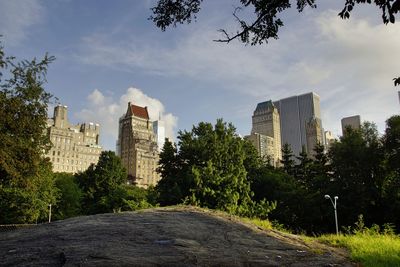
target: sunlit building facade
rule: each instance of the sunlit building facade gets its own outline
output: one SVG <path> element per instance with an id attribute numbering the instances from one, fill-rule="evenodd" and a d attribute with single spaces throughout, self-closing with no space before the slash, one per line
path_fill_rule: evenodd
<path id="1" fill-rule="evenodd" d="M 156 170 L 158 166 L 159 155 L 156 136 L 153 130 L 153 123 L 150 119 L 147 107 L 142 107 L 129 103 L 126 114 L 119 119 L 119 132 L 117 144 L 117 154 L 121 157 L 122 163 L 128 171 L 129 181 L 137 186 L 146 188 L 151 185 L 156 185 L 160 178 L 160 177 Z"/>
<path id="2" fill-rule="evenodd" d="M 248 138 L 254 144 L 262 158 L 268 159 L 273 166 L 279 166 L 281 158 L 281 140 L 280 117 L 278 110 L 272 102 L 271 100 L 269 101 L 259 103 L 253 113 L 252 120 L 252 127 L 251 134 Z"/>
<path id="3" fill-rule="evenodd" d="M 61 172 L 74 173 L 86 170 L 91 164 L 97 164 L 102 148 L 99 143 L 100 128 L 99 124 L 91 123 L 86 123 L 73 125 L 68 121 L 67 110 L 67 106 L 58 105 L 54 109 L 54 117 L 47 120 L 47 132 L 50 138 L 52 145 L 46 156 L 49 158 L 52 164 L 54 172 Z"/>

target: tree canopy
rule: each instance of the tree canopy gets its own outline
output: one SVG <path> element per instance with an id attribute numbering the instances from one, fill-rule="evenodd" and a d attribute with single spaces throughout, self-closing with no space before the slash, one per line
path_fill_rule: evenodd
<path id="1" fill-rule="evenodd" d="M 201 122 L 190 131 L 178 132 L 178 150 L 171 142 L 166 141 L 160 156 L 160 166 L 159 171 L 162 178 L 156 188 L 159 193 L 159 198 L 162 205 L 178 204 L 184 202 L 210 208 L 223 210 L 233 214 L 252 216 L 256 215 L 265 217 L 276 206 L 261 199 L 257 204 L 252 199 L 252 193 L 250 189 L 250 180 L 249 173 L 254 174 L 251 169 L 255 168 L 260 161 L 257 157 L 255 150 L 247 142 L 237 135 L 232 124 L 228 124 L 219 119 L 214 126 L 209 123 Z"/>
<path id="2" fill-rule="evenodd" d="M 91 164 L 86 171 L 77 174 L 77 180 L 80 187 L 83 190 L 84 194 L 82 206 L 88 214 L 92 214 L 116 211 L 122 208 L 122 195 L 125 193 L 122 187 L 127 182 L 127 174 L 126 169 L 122 166 L 121 159 L 115 155 L 115 153 L 111 151 L 103 151 L 100 156 L 97 164 Z"/>
<path id="3" fill-rule="evenodd" d="M 47 118 L 47 106 L 52 96 L 44 90 L 43 86 L 46 82 L 47 65 L 52 62 L 55 58 L 47 55 L 41 60 L 30 60 L 16 61 L 14 57 L 6 57 L 0 42 L 0 167 L 0 223 L 34 222 L 47 216 L 48 204 L 56 204 L 57 192 L 51 170 L 51 164 L 44 156 L 45 152 L 49 149 L 51 144 L 49 138 L 45 133 Z"/>

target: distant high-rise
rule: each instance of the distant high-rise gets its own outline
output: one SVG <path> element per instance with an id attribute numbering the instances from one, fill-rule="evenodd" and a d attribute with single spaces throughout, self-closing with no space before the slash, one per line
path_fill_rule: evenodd
<path id="1" fill-rule="evenodd" d="M 325 139 L 323 135 L 323 131 L 320 119 L 313 117 L 308 123 L 307 121 L 306 127 L 307 151 L 309 155 L 314 155 L 315 152 L 314 149 L 318 143 L 324 145 L 323 140 Z"/>
<path id="2" fill-rule="evenodd" d="M 278 110 L 272 102 L 271 100 L 264 102 L 258 104 L 253 114 L 252 119 L 252 127 L 250 141 L 251 139 L 257 148 L 262 144 L 265 144 L 265 146 L 271 146 L 273 148 L 265 147 L 265 151 L 258 149 L 260 156 L 268 155 L 271 159 L 274 166 L 279 165 L 281 158 L 281 138 L 280 119 Z M 272 140 L 267 138 L 261 138 L 264 136 L 272 138 Z M 256 134 L 260 134 L 261 136 L 257 136 Z"/>
<path id="3" fill-rule="evenodd" d="M 327 149 L 331 146 L 335 139 L 335 138 L 331 131 L 326 131 L 324 132 L 325 138 L 325 148 Z"/>
<path id="4" fill-rule="evenodd" d="M 294 155 L 298 155 L 302 151 L 302 147 L 304 147 L 309 155 L 313 155 L 315 143 L 323 143 L 323 132 L 320 108 L 320 97 L 313 92 L 297 96 L 294 96 L 276 101 L 274 103 L 279 112 L 281 129 L 281 142 L 283 146 L 287 142 L 293 151 Z"/>
<path id="5" fill-rule="evenodd" d="M 60 172 L 75 173 L 79 171 L 85 171 L 92 163 L 95 164 L 97 163 L 102 150 L 101 146 L 99 144 L 99 136 L 100 128 L 99 124 L 88 123 L 73 125 L 69 123 L 67 116 L 67 106 L 58 105 L 54 109 L 54 117 L 47 120 L 47 132 L 49 135 L 52 145 L 46 156 L 51 160 L 54 173 L 55 172 Z"/>
<path id="6" fill-rule="evenodd" d="M 346 117 L 341 120 L 342 129 L 342 133 L 344 136 L 346 132 L 346 128 L 349 127 L 356 130 L 361 128 L 361 119 L 360 115 L 356 115 L 354 116 Z"/>
<path id="7" fill-rule="evenodd" d="M 157 143 L 158 147 L 158 150 L 161 151 L 164 145 L 165 139 L 165 128 L 164 121 L 163 121 L 159 119 L 158 121 L 154 121 L 153 123 L 153 127 L 154 133 L 156 136 Z"/>
<path id="8" fill-rule="evenodd" d="M 122 163 L 127 170 L 131 182 L 135 183 L 137 186 L 146 188 L 151 185 L 155 185 L 159 181 L 160 177 L 156 170 L 158 165 L 159 155 L 157 148 L 157 144 L 156 137 L 153 131 L 153 123 L 150 121 L 147 107 L 141 107 L 128 103 L 128 108 L 126 114 L 119 119 L 119 136 L 117 144 L 117 154 L 121 157 Z"/>

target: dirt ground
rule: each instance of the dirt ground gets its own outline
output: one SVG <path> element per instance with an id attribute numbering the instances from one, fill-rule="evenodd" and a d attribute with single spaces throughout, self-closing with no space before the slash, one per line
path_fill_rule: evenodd
<path id="1" fill-rule="evenodd" d="M 188 207 L 178 207 L 174 208 L 160 208 L 141 211 L 78 217 L 4 233 L 0 233 L 0 266 L 355 266 L 348 259 L 346 252 L 319 244 L 306 243 L 296 236 L 273 231 L 262 230 L 252 225 L 242 223 L 232 217 L 220 213 Z"/>

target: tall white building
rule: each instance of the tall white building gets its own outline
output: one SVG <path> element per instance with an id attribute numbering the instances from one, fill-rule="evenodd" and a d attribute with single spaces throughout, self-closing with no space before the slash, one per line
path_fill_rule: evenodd
<path id="1" fill-rule="evenodd" d="M 298 155 L 302 151 L 302 147 L 304 146 L 308 154 L 312 156 L 314 147 L 316 143 L 323 143 L 323 131 L 320 107 L 320 97 L 313 92 L 295 96 L 289 97 L 274 102 L 274 104 L 277 108 L 280 116 L 281 136 L 281 141 L 282 147 L 286 142 L 290 145 L 294 155 Z"/>
<path id="2" fill-rule="evenodd" d="M 153 130 L 157 140 L 158 149 L 159 153 L 162 149 L 164 145 L 165 139 L 165 126 L 164 121 L 163 121 L 159 119 L 158 121 L 154 121 L 153 124 Z"/>

